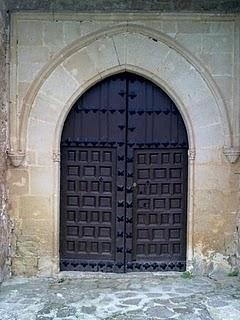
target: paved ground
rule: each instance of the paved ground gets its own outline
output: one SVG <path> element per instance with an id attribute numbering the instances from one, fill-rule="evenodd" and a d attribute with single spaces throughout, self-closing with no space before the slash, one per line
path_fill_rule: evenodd
<path id="1" fill-rule="evenodd" d="M 146 320 L 167 319 L 190 320 L 240 320 L 240 277 L 226 277 L 220 281 L 203 278 L 183 279 L 179 275 L 163 276 L 159 274 L 141 274 L 115 275 L 79 275 L 73 279 L 63 274 L 57 278 L 39 279 L 30 279 L 14 278 L 0 286 L 0 320 L 7 320 L 95 320 L 99 319 L 110 320 Z"/>

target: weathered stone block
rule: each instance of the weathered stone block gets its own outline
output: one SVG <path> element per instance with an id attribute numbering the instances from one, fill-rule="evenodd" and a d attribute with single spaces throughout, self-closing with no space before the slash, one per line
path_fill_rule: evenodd
<path id="1" fill-rule="evenodd" d="M 40 21 L 26 21 L 22 22 L 18 22 L 18 28 L 17 30 L 18 34 L 17 36 L 19 45 L 32 46 L 37 45 L 42 45 L 43 43 L 43 23 Z"/>
<path id="2" fill-rule="evenodd" d="M 37 144 L 38 148 L 36 154 L 37 156 L 37 152 L 45 152 L 52 153 L 51 147 L 54 131 L 54 127 L 52 123 L 39 120 L 40 119 L 31 118 L 29 122 L 29 128 L 31 129 L 32 133 L 30 137 L 29 138 L 28 145 L 30 150 L 35 150 L 35 147 Z M 43 133 L 39 134 L 42 130 L 44 131 L 45 135 L 43 135 Z M 48 139 L 45 139 L 47 135 Z"/>
<path id="3" fill-rule="evenodd" d="M 10 186 L 9 190 L 12 195 L 20 195 L 27 194 L 29 190 L 29 174 L 27 170 L 21 169 L 13 169 L 8 171 L 8 183 Z"/>
<path id="4" fill-rule="evenodd" d="M 24 82 L 31 82 L 34 78 L 35 75 L 40 71 L 44 64 L 45 63 L 32 63 L 30 66 L 27 62 L 25 63 L 21 63 L 19 66 L 19 81 Z"/>
<path id="5" fill-rule="evenodd" d="M 61 102 L 62 102 L 66 103 L 68 99 L 73 95 L 71 94 L 77 90 L 79 86 L 77 82 L 70 76 L 64 68 L 58 68 L 50 74 L 52 75 L 47 79 L 49 80 L 45 81 L 41 88 L 40 92 L 41 92 L 46 95 L 54 98 Z"/>
<path id="6" fill-rule="evenodd" d="M 52 167 L 50 166 L 48 167 L 34 167 L 30 168 L 30 194 L 33 195 L 45 195 L 49 196 L 52 192 L 53 180 L 48 178 L 52 176 Z"/>
<path id="7" fill-rule="evenodd" d="M 221 53 L 229 53 L 233 52 L 233 35 L 230 33 L 226 35 L 202 35 L 202 49 L 204 53 L 213 53 L 211 52 L 219 53 L 221 50 Z"/>
<path id="8" fill-rule="evenodd" d="M 20 205 L 20 218 L 24 220 L 33 219 L 39 220 L 48 219 L 49 213 L 51 206 L 51 201 L 52 200 L 47 197 L 39 196 L 29 196 L 21 197 L 19 207 Z"/>
<path id="9" fill-rule="evenodd" d="M 70 74 L 78 81 L 80 85 L 84 83 L 84 81 L 86 81 L 90 79 L 95 76 L 96 72 L 96 68 L 93 61 L 92 60 L 89 56 L 86 50 L 87 49 L 81 49 L 81 50 L 73 55 L 67 59 L 66 60 L 63 65 Z"/>
<path id="10" fill-rule="evenodd" d="M 44 29 L 43 36 L 43 40 L 45 45 L 51 47 L 62 47 L 63 45 L 63 23 L 60 21 L 53 20 L 55 21 L 48 22 L 44 22 L 43 25 L 43 31 Z"/>
<path id="11" fill-rule="evenodd" d="M 209 24 L 203 21 L 199 22 L 198 21 L 186 20 L 182 20 L 178 22 L 177 23 L 177 31 L 180 33 L 193 34 L 197 33 L 199 34 L 204 33 L 208 33 L 209 31 Z"/>
<path id="12" fill-rule="evenodd" d="M 68 44 L 74 41 L 75 40 L 79 39 L 81 35 L 80 29 L 80 25 L 81 23 L 77 21 L 68 21 L 63 23 L 63 39 L 65 44 Z"/>

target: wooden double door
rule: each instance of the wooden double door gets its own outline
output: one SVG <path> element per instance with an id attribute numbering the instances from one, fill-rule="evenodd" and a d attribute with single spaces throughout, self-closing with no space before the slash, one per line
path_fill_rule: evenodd
<path id="1" fill-rule="evenodd" d="M 67 270 L 115 272 L 185 270 L 186 259 L 187 177 L 187 154 L 188 144 L 186 130 L 181 116 L 174 103 L 161 89 L 151 82 L 139 76 L 128 73 L 122 73 L 108 78 L 89 89 L 74 105 L 65 122 L 61 142 L 61 206 L 60 229 L 60 270 Z"/>

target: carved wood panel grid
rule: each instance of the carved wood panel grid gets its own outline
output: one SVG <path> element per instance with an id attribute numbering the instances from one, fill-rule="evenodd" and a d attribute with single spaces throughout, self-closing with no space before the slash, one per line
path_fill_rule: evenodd
<path id="1" fill-rule="evenodd" d="M 151 149 L 149 150 L 143 149 L 141 150 L 135 150 L 134 158 L 135 176 L 136 186 L 134 194 L 133 256 L 132 260 L 140 263 L 150 262 L 152 263 L 162 261 L 164 262 L 171 261 L 171 263 L 178 262 L 184 264 L 185 259 L 186 219 L 186 202 L 185 197 L 186 191 L 186 172 L 187 154 L 186 150 L 175 149 L 161 150 Z"/>
<path id="2" fill-rule="evenodd" d="M 65 227 L 63 231 L 65 235 L 63 244 L 65 249 L 64 252 L 69 256 L 81 258 L 87 256 L 97 259 L 113 259 L 115 243 L 115 214 L 116 210 L 115 205 L 116 200 L 113 188 L 115 188 L 115 170 L 116 152 L 114 149 L 83 148 L 65 147 L 63 156 L 65 156 L 67 161 L 67 166 L 65 172 L 65 177 L 66 181 L 63 202 L 65 206 L 65 211 L 63 224 Z"/>

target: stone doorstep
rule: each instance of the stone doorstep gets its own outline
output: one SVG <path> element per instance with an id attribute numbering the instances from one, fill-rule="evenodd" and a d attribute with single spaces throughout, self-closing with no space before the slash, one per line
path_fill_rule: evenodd
<path id="1" fill-rule="evenodd" d="M 61 271 L 57 274 L 52 276 L 55 278 L 55 277 L 59 279 L 63 278 L 68 279 L 97 279 L 95 280 L 102 279 L 134 279 L 132 278 L 139 279 L 157 278 L 159 279 L 164 278 L 162 279 L 170 278 L 175 277 L 173 278 L 178 278 L 181 276 L 182 272 L 175 272 L 177 271 L 169 272 L 140 272 L 118 273 L 114 273 L 92 272 L 70 271 Z"/>

